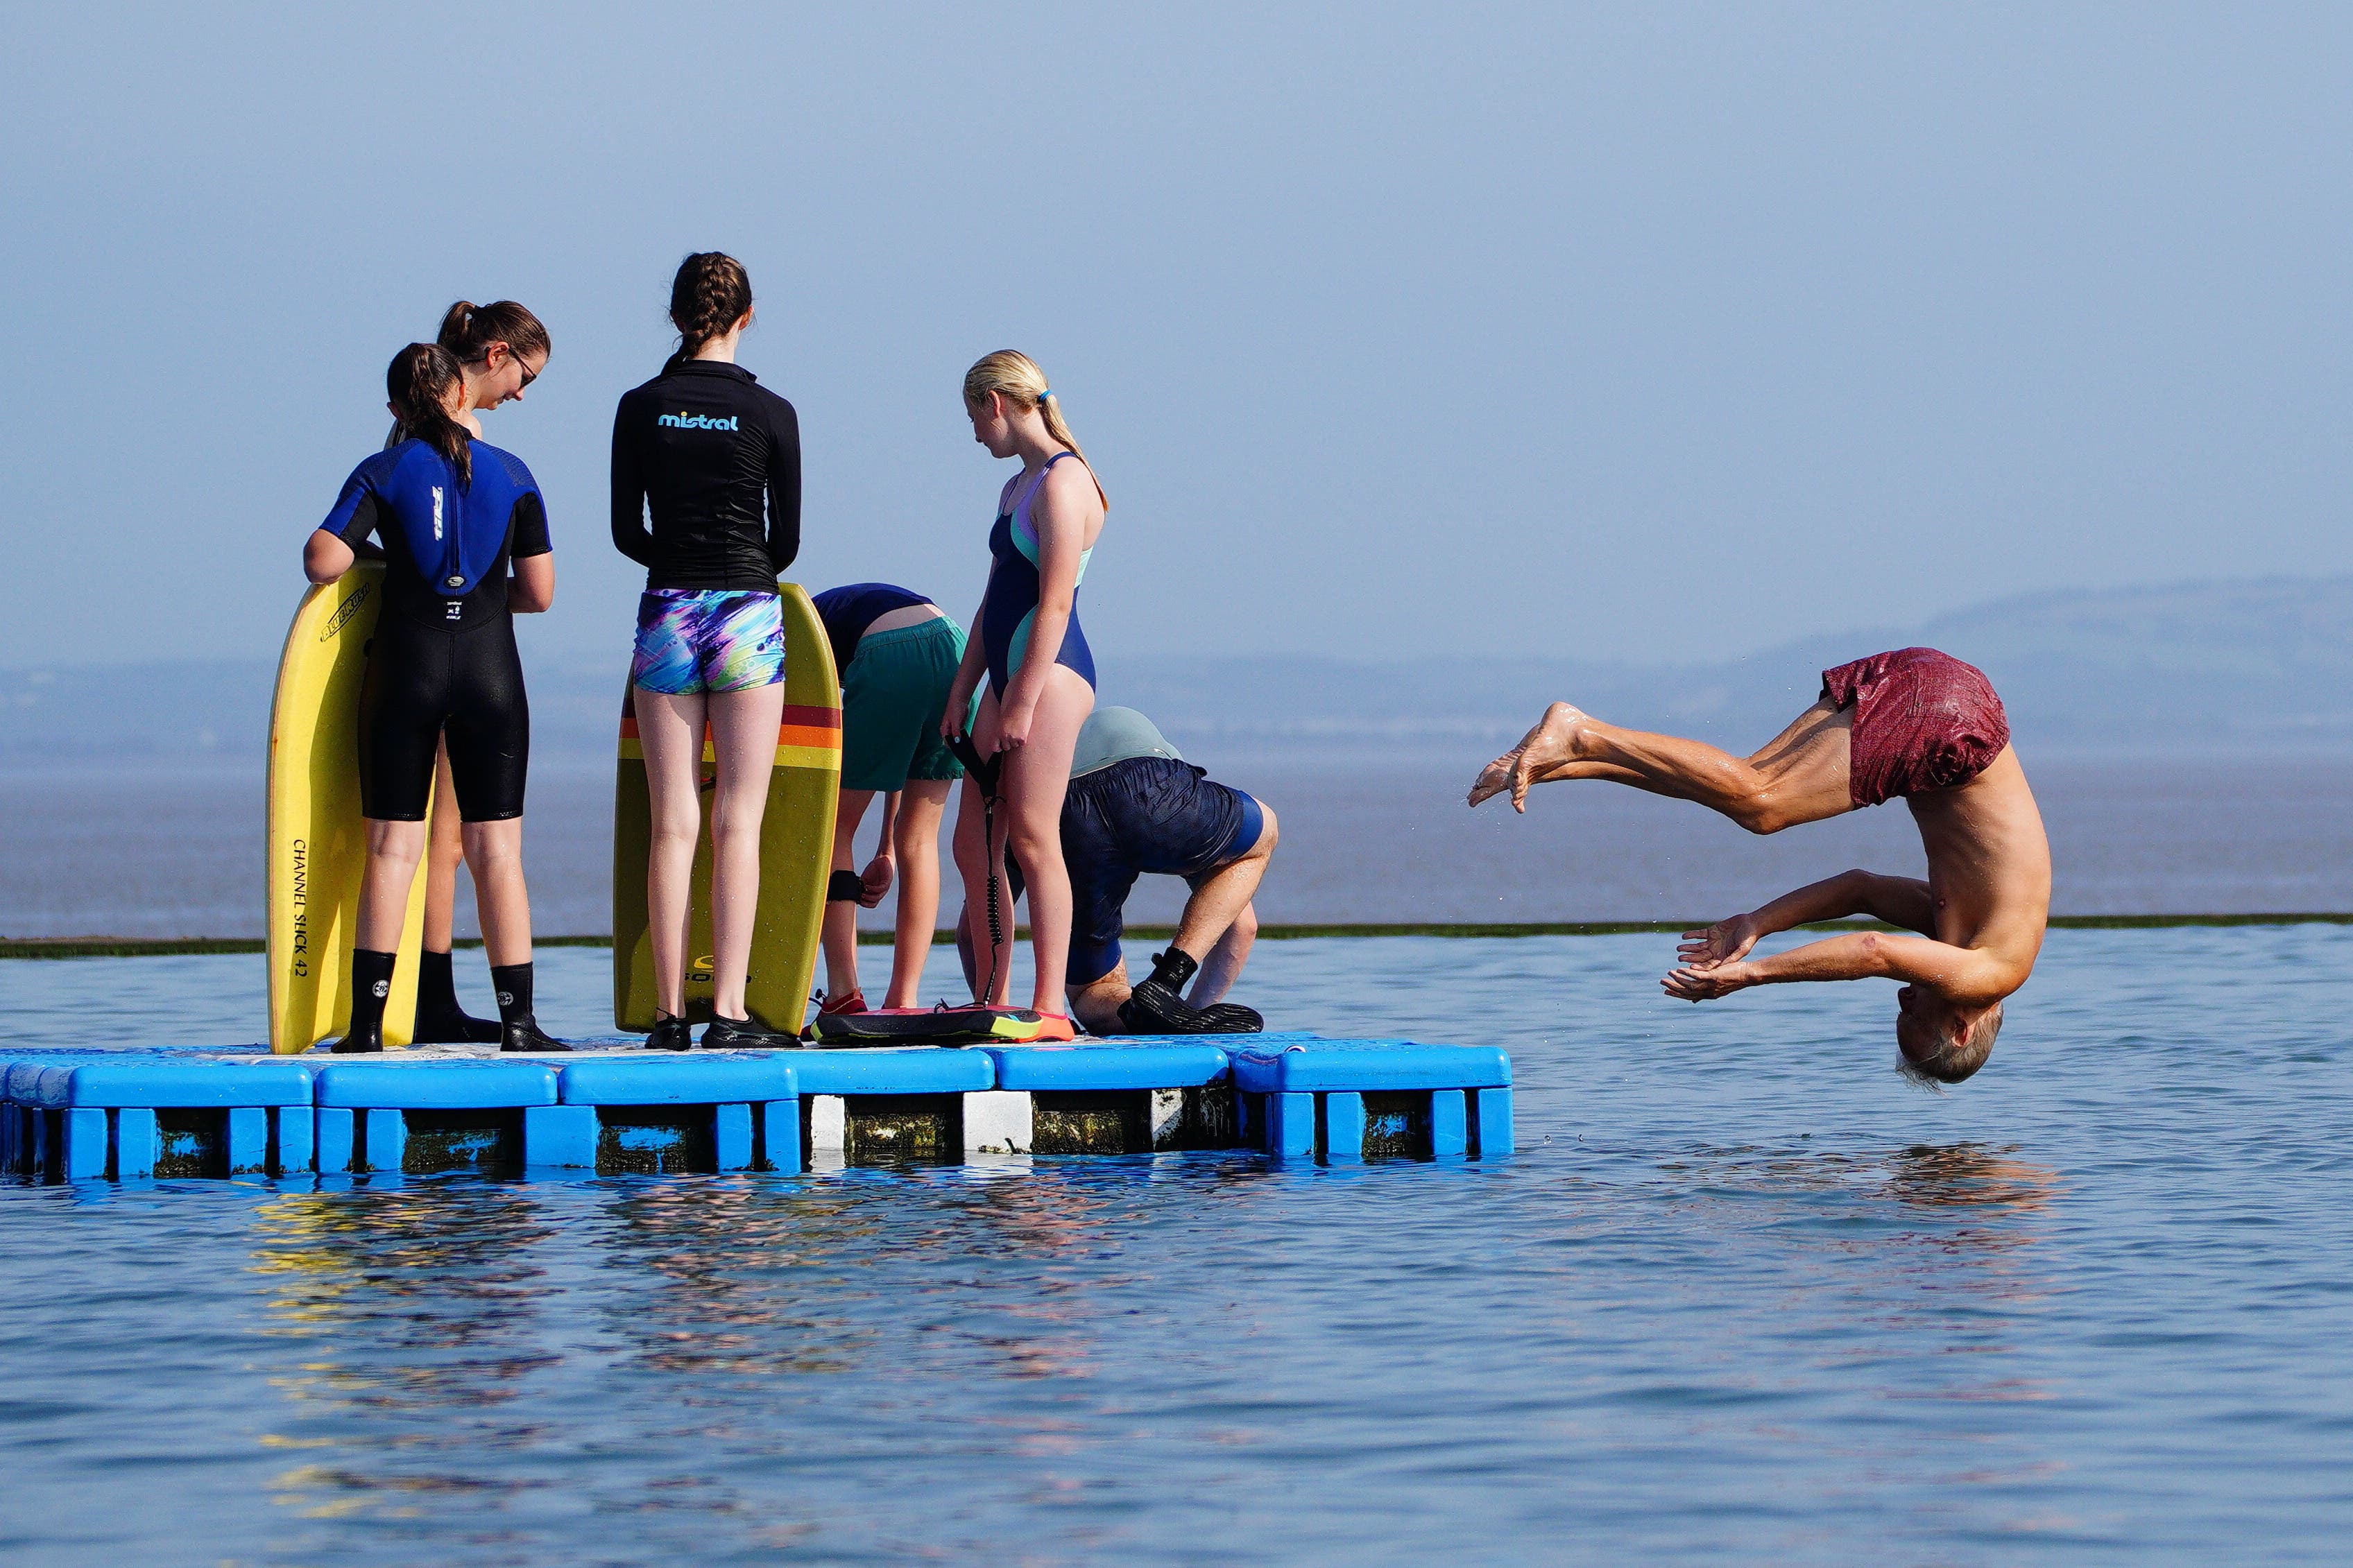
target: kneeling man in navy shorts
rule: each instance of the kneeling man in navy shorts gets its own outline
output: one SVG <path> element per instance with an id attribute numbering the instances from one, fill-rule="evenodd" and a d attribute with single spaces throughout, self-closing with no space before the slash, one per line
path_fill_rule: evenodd
<path id="1" fill-rule="evenodd" d="M 1251 902 L 1278 839 L 1276 814 L 1244 791 L 1208 780 L 1204 769 L 1188 764 L 1145 715 L 1129 708 L 1097 708 L 1079 732 L 1060 833 L 1074 899 L 1067 973 L 1073 1016 L 1095 1035 L 1258 1033 L 1264 1024 L 1257 1011 L 1221 1001 L 1244 967 L 1259 927 Z M 1132 985 L 1121 946 L 1124 900 L 1141 874 L 1180 875 L 1192 889 L 1172 943 L 1155 957 L 1151 976 Z M 971 967 L 970 906 L 958 933 Z"/>

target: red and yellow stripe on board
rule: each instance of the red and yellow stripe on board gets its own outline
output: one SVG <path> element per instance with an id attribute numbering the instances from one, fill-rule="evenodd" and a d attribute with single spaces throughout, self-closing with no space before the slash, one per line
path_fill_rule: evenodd
<path id="1" fill-rule="evenodd" d="M 841 744 L 841 715 L 839 709 L 787 705 L 782 712 L 776 767 L 838 768 Z M 644 754 L 638 724 L 633 713 L 625 713 L 620 721 L 618 755 L 623 760 L 642 761 Z M 715 764 L 715 749 L 710 731 L 706 727 L 702 761 Z"/>

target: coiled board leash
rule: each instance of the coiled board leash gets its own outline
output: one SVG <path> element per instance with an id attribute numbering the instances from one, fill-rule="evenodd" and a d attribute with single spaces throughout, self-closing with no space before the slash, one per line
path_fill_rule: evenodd
<path id="1" fill-rule="evenodd" d="M 968 733 L 956 735 L 949 743 L 950 750 L 980 786 L 984 822 L 985 857 L 987 867 L 985 902 L 991 945 L 987 984 L 979 995 L 978 1005 L 994 1007 L 1000 953 L 1005 944 L 1001 912 L 997 844 L 994 823 L 996 807 L 1002 802 L 999 788 L 1003 758 L 996 754 L 984 759 Z"/>

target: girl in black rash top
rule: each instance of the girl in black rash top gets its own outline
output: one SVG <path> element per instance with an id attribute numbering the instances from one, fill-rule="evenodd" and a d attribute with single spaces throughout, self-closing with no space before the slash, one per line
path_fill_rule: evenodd
<path id="1" fill-rule="evenodd" d="M 798 553 L 801 460 L 795 410 L 733 362 L 738 342 L 753 320 L 753 295 L 743 266 L 722 253 L 688 256 L 674 279 L 670 313 L 681 343 L 659 376 L 623 395 L 617 411 L 612 447 L 612 533 L 617 549 L 649 569 L 630 677 L 654 818 L 647 881 L 659 1013 L 649 1048 L 687 1049 L 691 1043 L 683 995 L 691 868 L 700 831 L 700 761 L 707 721 L 718 763 L 712 826 L 713 1021 L 702 1040 L 704 1047 L 797 1045 L 797 1017 L 783 1032 L 750 1020 L 744 995 L 758 893 L 760 833 L 784 704 L 784 656 L 776 578 Z"/>

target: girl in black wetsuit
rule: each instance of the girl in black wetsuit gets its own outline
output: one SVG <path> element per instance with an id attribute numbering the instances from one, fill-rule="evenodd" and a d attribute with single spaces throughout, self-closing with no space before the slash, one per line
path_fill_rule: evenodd
<path id="1" fill-rule="evenodd" d="M 777 576 L 797 555 L 801 460 L 796 411 L 734 363 L 737 343 L 753 319 L 753 297 L 744 267 L 723 253 L 699 253 L 684 259 L 674 279 L 670 312 L 681 342 L 660 375 L 620 398 L 612 439 L 611 526 L 616 547 L 648 569 L 630 678 L 654 819 L 647 879 L 659 1017 L 648 1047 L 681 1050 L 691 1046 L 683 992 L 691 868 L 700 832 L 700 762 L 707 721 L 718 763 L 712 823 L 713 1016 L 703 1046 L 794 1046 L 798 1037 L 751 1020 L 744 995 L 758 894 L 760 835 L 784 707 L 784 658 Z"/>
<path id="2" fill-rule="evenodd" d="M 408 894 L 426 845 L 424 819 L 444 734 L 465 852 L 476 880 L 492 976 L 500 995 L 504 1051 L 565 1050 L 538 1028 L 533 1016 L 529 908 L 519 853 L 530 725 L 511 614 L 547 609 L 554 581 L 543 499 L 521 459 L 477 439 L 459 420 L 465 387 L 459 361 L 436 343 L 406 347 L 386 372 L 391 409 L 408 437 L 361 463 L 305 549 L 305 574 L 315 583 L 333 582 L 351 567 L 371 531 L 380 535 L 386 569 L 385 601 L 370 651 L 359 721 L 359 762 L 368 849 L 353 953 L 352 1025 L 335 1052 L 381 1051 L 383 1016 Z"/>
<path id="3" fill-rule="evenodd" d="M 503 1037 L 501 1023 L 470 1016 L 457 1000 L 452 956 L 456 875 L 463 857 L 459 808 L 445 750 L 437 761 L 435 791 L 425 869 L 426 893 L 414 1038 L 417 1043 L 497 1043 Z M 476 437 L 481 435 L 479 414 L 521 399 L 549 361 L 552 341 L 534 313 L 514 300 L 501 300 L 480 306 L 460 299 L 447 310 L 435 340 L 458 361 L 464 385 L 457 417 Z M 396 424 L 386 447 L 407 438 L 407 430 Z"/>

